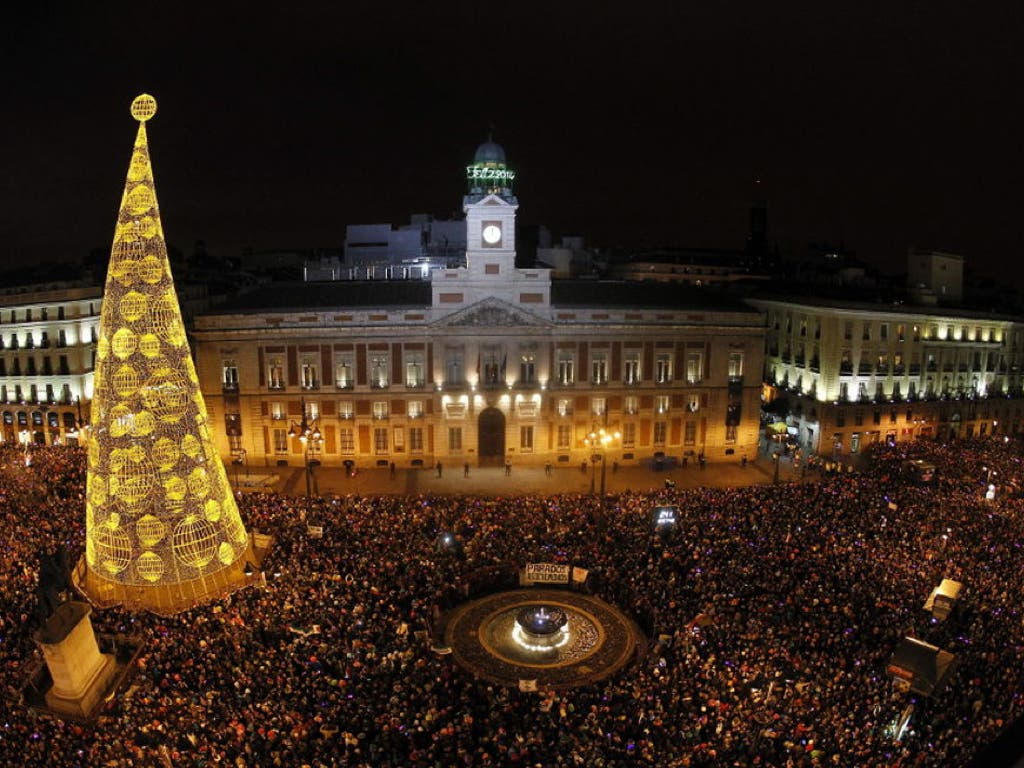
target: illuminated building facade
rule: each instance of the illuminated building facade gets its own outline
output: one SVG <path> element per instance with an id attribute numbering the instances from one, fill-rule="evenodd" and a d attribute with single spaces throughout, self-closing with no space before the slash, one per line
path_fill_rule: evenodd
<path id="1" fill-rule="evenodd" d="M 75 575 L 92 601 L 101 605 L 120 604 L 165 614 L 174 613 L 243 585 L 249 543 L 211 433 L 171 275 L 154 186 L 145 125 L 156 111 L 155 99 L 143 94 L 132 103 L 132 113 L 139 125 L 116 226 L 104 294 L 96 352 L 93 404 L 87 441 L 86 568 Z"/>
<path id="2" fill-rule="evenodd" d="M 428 281 L 348 281 L 268 286 L 247 293 L 215 312 L 196 317 L 194 334 L 200 382 L 223 457 L 244 457 L 248 466 L 302 465 L 306 455 L 291 426 L 303 416 L 316 420 L 323 437 L 316 458 L 329 466 L 421 466 L 501 463 L 579 465 L 595 456 L 589 434 L 603 427 L 622 436 L 606 450 L 606 461 L 631 464 L 705 454 L 711 460 L 754 455 L 757 444 L 764 331 L 760 313 L 744 304 L 679 286 L 552 280 L 550 270 L 516 268 L 514 175 L 500 146 L 487 141 L 467 169 L 465 266 L 432 270 Z"/>
<path id="3" fill-rule="evenodd" d="M 27 442 L 42 445 L 77 441 L 92 398 L 96 342 L 98 335 L 101 288 L 82 284 L 56 282 L 0 290 L 0 443 Z"/>
<path id="4" fill-rule="evenodd" d="M 789 393 L 793 425 L 797 427 L 801 444 L 817 453 L 856 454 L 872 443 L 885 440 L 893 442 L 921 438 L 1020 433 L 1024 427 L 1024 368 L 1024 324 L 1017 318 L 940 307 L 783 300 L 755 298 L 748 301 L 765 313 L 767 325 L 765 379 L 769 386 Z"/>

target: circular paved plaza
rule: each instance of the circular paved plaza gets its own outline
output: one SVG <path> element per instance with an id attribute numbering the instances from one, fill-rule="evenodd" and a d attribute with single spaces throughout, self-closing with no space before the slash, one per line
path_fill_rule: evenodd
<path id="1" fill-rule="evenodd" d="M 458 663 L 476 676 L 504 685 L 518 685 L 520 680 L 536 680 L 538 687 L 569 688 L 601 680 L 619 671 L 633 659 L 636 648 L 643 642 L 642 634 L 634 622 L 613 606 L 593 596 L 560 590 L 534 588 L 502 592 L 458 606 L 452 611 L 446 626 L 445 639 Z M 516 618 L 537 607 L 550 611 L 564 612 L 567 619 L 564 640 L 552 645 L 524 641 Z"/>

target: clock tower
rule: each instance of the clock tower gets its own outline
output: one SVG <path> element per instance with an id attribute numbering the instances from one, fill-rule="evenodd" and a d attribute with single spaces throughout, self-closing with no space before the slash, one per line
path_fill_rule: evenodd
<path id="1" fill-rule="evenodd" d="M 515 265 L 515 219 L 519 203 L 511 188 L 516 173 L 507 166 L 503 147 L 489 140 L 477 148 L 473 163 L 466 167 L 468 189 L 462 204 L 466 217 L 467 250 L 465 267 L 431 271 L 432 303 L 438 317 L 460 311 L 474 304 L 487 300 L 495 300 L 541 316 L 550 309 L 550 268 L 517 269 Z"/>
<path id="2" fill-rule="evenodd" d="M 509 273 L 514 269 L 515 253 L 515 218 L 518 202 L 512 190 L 515 172 L 507 166 L 504 149 L 495 142 L 488 140 L 477 148 L 473 163 L 466 168 L 468 189 L 463 206 L 466 215 L 467 235 L 467 267 L 471 273 L 487 264 L 491 265 L 491 272 L 496 268 L 501 272 Z"/>

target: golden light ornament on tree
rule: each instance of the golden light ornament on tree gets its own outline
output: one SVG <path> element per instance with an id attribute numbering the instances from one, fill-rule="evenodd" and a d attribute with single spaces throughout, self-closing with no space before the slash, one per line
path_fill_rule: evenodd
<path id="1" fill-rule="evenodd" d="M 140 542 L 146 547 L 152 547 L 161 541 L 167 535 L 167 527 L 162 521 L 150 514 L 146 514 L 137 521 L 136 526 L 136 534 Z"/>
<path id="2" fill-rule="evenodd" d="M 147 255 L 137 263 L 136 272 L 139 280 L 144 283 L 151 285 L 155 284 L 160 281 L 164 273 L 163 266 L 155 256 Z"/>
<path id="3" fill-rule="evenodd" d="M 214 441 L 191 355 L 167 257 L 149 153 L 146 124 L 156 113 L 156 100 L 144 93 L 132 102 L 131 113 L 139 123 L 114 233 L 98 335 L 91 428 L 87 441 L 86 568 L 81 585 L 93 601 L 101 605 L 123 604 L 168 615 L 248 584 L 243 567 L 252 550 Z"/>
<path id="4" fill-rule="evenodd" d="M 152 551 L 146 551 L 141 554 L 136 562 L 136 569 L 139 576 L 143 579 L 151 583 L 156 583 L 163 577 L 165 570 L 163 561 L 161 557 Z"/>
<path id="5" fill-rule="evenodd" d="M 218 540 L 216 529 L 214 525 L 203 518 L 193 515 L 189 515 L 179 522 L 175 529 L 173 537 L 173 546 L 175 554 L 181 562 L 199 568 L 206 565 L 212 561 L 220 544 Z"/>
<path id="6" fill-rule="evenodd" d="M 120 526 L 117 514 L 112 516 L 98 526 L 92 537 L 94 545 L 97 564 L 109 574 L 117 574 L 125 570 L 131 561 L 131 544 L 128 536 Z"/>

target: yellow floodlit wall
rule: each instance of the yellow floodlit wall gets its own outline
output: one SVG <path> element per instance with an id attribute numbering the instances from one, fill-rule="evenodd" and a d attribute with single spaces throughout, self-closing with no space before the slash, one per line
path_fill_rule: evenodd
<path id="1" fill-rule="evenodd" d="M 173 283 L 158 208 L 147 141 L 146 123 L 156 112 L 156 101 L 145 93 L 134 100 L 131 110 L 139 125 L 117 221 L 106 282 L 97 348 L 91 423 L 87 440 L 88 456 L 86 515 L 86 592 L 98 604 L 122 603 L 163 613 L 173 613 L 243 585 L 248 539 L 220 458 L 214 446 Z"/>

